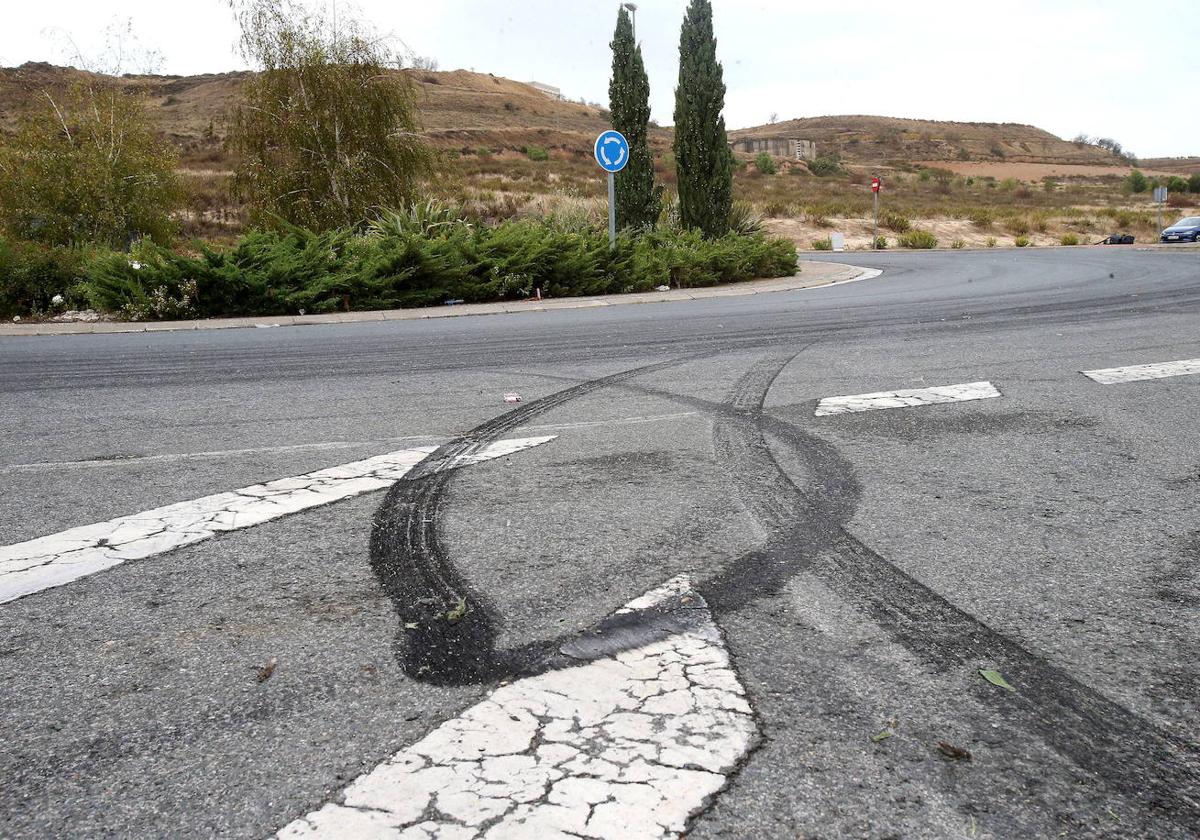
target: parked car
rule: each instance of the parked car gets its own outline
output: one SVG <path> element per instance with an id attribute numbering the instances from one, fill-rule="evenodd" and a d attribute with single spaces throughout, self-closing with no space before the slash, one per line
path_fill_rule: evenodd
<path id="1" fill-rule="evenodd" d="M 1161 242 L 1200 242 L 1200 216 L 1184 218 L 1162 231 Z"/>

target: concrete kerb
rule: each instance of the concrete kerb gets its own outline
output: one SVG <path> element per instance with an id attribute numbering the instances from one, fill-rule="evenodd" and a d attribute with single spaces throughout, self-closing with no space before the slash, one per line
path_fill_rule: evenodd
<path id="1" fill-rule="evenodd" d="M 142 322 L 0 323 L 0 336 L 22 336 L 158 332 L 261 328 L 425 319 L 577 309 L 743 296 L 822 288 L 877 277 L 882 271 L 835 263 L 801 260 L 798 274 L 791 277 L 760 280 L 708 288 L 686 289 L 596 297 L 565 298 L 523 302 L 504 302 L 409 309 L 289 316 L 242 317 L 183 321 Z"/>

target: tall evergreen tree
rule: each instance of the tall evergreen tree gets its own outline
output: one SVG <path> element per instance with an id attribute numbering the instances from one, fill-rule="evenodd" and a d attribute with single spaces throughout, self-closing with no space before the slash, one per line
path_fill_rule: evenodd
<path id="1" fill-rule="evenodd" d="M 640 47 L 636 44 L 630 15 L 622 4 L 612 44 L 613 62 L 609 93 L 612 124 L 630 143 L 630 160 L 626 168 L 616 175 L 616 213 L 618 229 L 651 227 L 657 222 L 660 206 L 659 195 L 655 187 L 653 164 L 648 142 L 650 112 L 649 99 L 649 84 Z"/>
<path id="2" fill-rule="evenodd" d="M 733 156 L 727 140 L 725 121 L 722 115 L 726 90 L 721 63 L 717 61 L 710 0 L 691 0 L 681 31 L 679 80 L 676 92 L 674 151 L 676 156 L 681 220 L 685 227 L 698 229 L 707 237 L 719 237 L 728 231 L 732 197 Z"/>

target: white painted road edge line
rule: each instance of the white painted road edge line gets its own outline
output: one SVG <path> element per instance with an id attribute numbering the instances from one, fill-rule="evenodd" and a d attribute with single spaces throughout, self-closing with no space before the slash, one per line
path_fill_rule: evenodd
<path id="1" fill-rule="evenodd" d="M 0 548 L 0 603 L 63 585 L 130 560 L 143 559 L 211 538 L 219 533 L 243 529 L 298 512 L 389 487 L 437 449 L 434 445 L 394 452 L 335 467 L 226 492 L 81 527 Z M 441 470 L 502 457 L 555 440 L 555 435 L 500 441 L 441 466 Z"/>
<path id="2" fill-rule="evenodd" d="M 1187 360 L 1096 370 L 1081 372 L 1086 376 L 1100 384 L 1107 385 L 1165 378 L 1186 375 L 1200 374 L 1200 359 Z"/>
<path id="3" fill-rule="evenodd" d="M 825 398 L 818 403 L 815 413 L 818 417 L 866 411 L 988 399 L 1000 397 L 1000 393 L 991 382 L 981 382 L 916 389 L 906 389 L 894 391 Z"/>
<path id="4" fill-rule="evenodd" d="M 335 801 L 291 823 L 277 833 L 280 839 L 357 837 L 419 839 L 611 838 L 616 839 L 679 837 L 690 818 L 721 790 L 758 735 L 749 705 L 707 606 L 682 576 L 626 606 L 622 612 L 648 608 L 670 597 L 688 598 L 702 614 L 692 628 L 660 641 L 587 664 L 530 677 L 498 688 L 485 699 L 351 783 Z"/>

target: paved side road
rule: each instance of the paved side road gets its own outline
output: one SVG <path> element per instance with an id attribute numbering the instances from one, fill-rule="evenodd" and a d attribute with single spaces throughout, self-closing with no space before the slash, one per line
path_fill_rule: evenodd
<path id="1" fill-rule="evenodd" d="M 4 339 L 0 351 L 0 563 L 69 562 L 73 551 L 120 554 L 126 544 L 160 549 L 0 604 L 0 836 L 131 836 L 623 837 L 1190 838 L 1200 833 L 1200 676 L 1189 652 L 1197 648 L 1200 371 L 1200 264 L 1185 254 L 1066 250 L 1025 254 L 883 254 L 869 258 L 884 277 L 810 292 L 486 318 L 235 331 Z M 252 515 L 200 501 L 233 493 Z"/>

